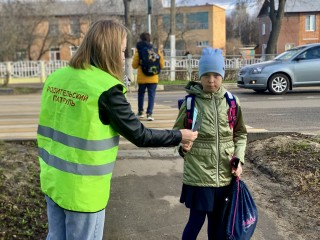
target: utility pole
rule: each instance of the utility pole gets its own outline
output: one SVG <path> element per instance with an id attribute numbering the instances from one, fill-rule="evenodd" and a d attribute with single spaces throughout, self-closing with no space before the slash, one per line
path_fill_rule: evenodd
<path id="1" fill-rule="evenodd" d="M 176 56 L 176 48 L 175 29 L 175 0 L 171 0 L 170 17 L 170 80 L 173 81 L 175 80 L 175 74 Z"/>
<path id="2" fill-rule="evenodd" d="M 151 22 L 152 6 L 152 0 L 147 0 L 147 5 L 148 21 L 148 31 L 151 35 Z"/>

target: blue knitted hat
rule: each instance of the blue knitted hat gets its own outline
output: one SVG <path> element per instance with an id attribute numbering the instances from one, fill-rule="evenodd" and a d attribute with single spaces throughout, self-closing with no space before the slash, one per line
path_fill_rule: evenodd
<path id="1" fill-rule="evenodd" d="M 224 78 L 225 72 L 225 63 L 224 58 L 222 54 L 222 50 L 218 49 L 213 49 L 209 47 L 205 48 L 203 48 L 199 63 L 199 77 L 203 76 L 202 75 L 210 72 L 217 73 L 223 77 L 221 78 Z"/>

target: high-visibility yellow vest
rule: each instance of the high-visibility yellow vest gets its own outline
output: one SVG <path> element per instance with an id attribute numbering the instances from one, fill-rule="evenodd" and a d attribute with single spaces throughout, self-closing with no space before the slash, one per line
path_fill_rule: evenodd
<path id="1" fill-rule="evenodd" d="M 92 67 L 85 70 L 66 67 L 58 70 L 50 75 L 44 85 L 41 102 L 41 109 L 37 137 L 39 152 L 41 190 L 63 209 L 82 212 L 96 212 L 105 208 L 109 199 L 111 178 L 118 150 L 119 134 L 109 125 L 105 125 L 100 121 L 98 103 L 99 97 L 103 92 L 120 83 L 116 78 L 98 68 Z"/>

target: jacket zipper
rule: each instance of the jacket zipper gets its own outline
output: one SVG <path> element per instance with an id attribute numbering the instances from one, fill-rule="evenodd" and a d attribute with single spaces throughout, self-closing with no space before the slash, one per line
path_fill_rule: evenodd
<path id="1" fill-rule="evenodd" d="M 216 172 L 216 180 L 218 188 L 220 186 L 219 179 L 219 134 L 218 117 L 218 113 L 217 109 L 216 100 L 214 96 L 213 95 L 214 108 L 216 115 L 215 113 L 215 118 L 216 134 L 216 161 L 217 165 Z"/>

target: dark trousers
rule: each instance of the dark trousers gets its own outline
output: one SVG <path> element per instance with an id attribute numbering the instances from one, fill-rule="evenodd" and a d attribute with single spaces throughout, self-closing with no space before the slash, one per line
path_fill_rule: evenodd
<path id="1" fill-rule="evenodd" d="M 222 188 L 217 188 L 220 190 L 215 192 L 214 201 L 214 206 L 213 211 L 207 212 L 209 211 L 201 211 L 191 207 L 190 209 L 190 213 L 188 222 L 183 232 L 182 240 L 196 240 L 199 233 L 205 221 L 207 216 L 208 225 L 207 230 L 208 240 L 222 240 L 226 238 L 226 223 L 223 219 L 224 214 L 225 198 L 227 191 L 228 193 L 228 188 L 224 187 Z"/>
<path id="2" fill-rule="evenodd" d="M 148 105 L 146 113 L 148 114 L 152 114 L 153 112 L 155 97 L 156 93 L 157 83 L 150 83 L 146 84 L 138 84 L 138 112 L 143 112 L 144 110 L 144 96 L 147 88 L 148 94 Z"/>
<path id="3" fill-rule="evenodd" d="M 196 240 L 199 233 L 205 221 L 205 220 L 207 216 L 208 224 L 207 230 L 208 240 L 220 240 L 225 239 L 225 227 L 223 227 L 221 222 L 220 220 L 221 216 L 215 213 L 211 212 L 205 212 L 192 209 L 190 209 L 190 214 L 188 222 L 183 232 L 182 239 L 183 240 Z"/>

